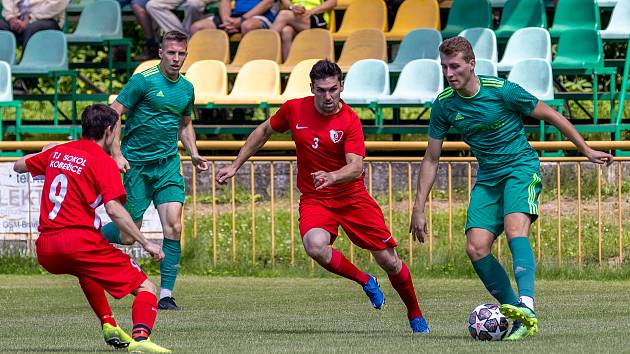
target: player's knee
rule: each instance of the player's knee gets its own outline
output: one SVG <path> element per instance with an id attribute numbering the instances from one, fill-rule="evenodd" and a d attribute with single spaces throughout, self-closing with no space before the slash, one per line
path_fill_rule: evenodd
<path id="1" fill-rule="evenodd" d="M 490 249 L 488 247 L 480 245 L 476 245 L 476 244 L 469 242 L 467 242 L 466 247 L 466 252 L 468 256 L 471 260 L 477 260 L 482 258 L 486 256 L 490 253 Z"/>
<path id="2" fill-rule="evenodd" d="M 310 257 L 316 260 L 323 260 L 326 258 L 328 250 L 328 246 L 329 245 L 318 242 L 304 242 L 304 246 L 305 250 Z"/>
<path id="3" fill-rule="evenodd" d="M 386 273 L 391 274 L 396 274 L 400 271 L 401 263 L 400 259 L 397 257 L 391 257 L 384 260 L 380 264 L 381 267 Z"/>
<path id="4" fill-rule="evenodd" d="M 177 239 L 179 239 L 181 235 L 182 230 L 182 226 L 180 222 L 176 222 L 168 225 L 165 225 L 164 229 L 164 233 Z"/>
<path id="5" fill-rule="evenodd" d="M 151 280 L 147 279 L 138 287 L 137 292 L 146 291 L 144 292 L 149 292 L 155 294 L 156 294 L 157 290 L 157 288 L 153 282 Z"/>

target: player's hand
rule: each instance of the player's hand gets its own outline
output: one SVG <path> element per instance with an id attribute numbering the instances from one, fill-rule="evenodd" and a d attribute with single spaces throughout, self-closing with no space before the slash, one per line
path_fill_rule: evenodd
<path id="1" fill-rule="evenodd" d="M 608 167 L 613 161 L 613 157 L 611 154 L 589 148 L 588 150 L 584 152 L 584 154 L 588 159 L 590 161 L 597 164 L 604 164 Z"/>
<path id="2" fill-rule="evenodd" d="M 130 166 L 127 160 L 121 155 L 123 154 L 118 154 L 120 155 L 112 156 L 116 163 L 118 167 L 121 172 L 126 173 L 130 168 Z"/>
<path id="3" fill-rule="evenodd" d="M 207 160 L 202 157 L 203 156 L 197 155 L 191 156 L 191 158 L 193 164 L 196 168 L 198 172 L 207 171 L 208 167 Z"/>
<path id="4" fill-rule="evenodd" d="M 410 222 L 409 231 L 412 235 L 414 239 L 418 240 L 420 243 L 424 243 L 428 232 L 425 215 L 423 211 L 420 211 L 414 208 L 412 213 Z"/>
<path id="5" fill-rule="evenodd" d="M 155 261 L 159 262 L 163 260 L 164 256 L 164 254 L 161 247 L 158 245 L 150 241 L 146 243 L 148 244 L 143 245 L 143 248 L 153 257 Z"/>
<path id="6" fill-rule="evenodd" d="M 335 183 L 336 181 L 336 176 L 335 174 L 331 172 L 318 171 L 311 174 L 314 180 L 314 185 L 316 190 L 321 190 Z"/>
<path id="7" fill-rule="evenodd" d="M 234 166 L 230 165 L 231 166 L 224 167 L 219 170 L 216 176 L 216 179 L 217 183 L 222 184 L 226 184 L 228 180 L 234 176 L 236 174 L 237 170 Z"/>

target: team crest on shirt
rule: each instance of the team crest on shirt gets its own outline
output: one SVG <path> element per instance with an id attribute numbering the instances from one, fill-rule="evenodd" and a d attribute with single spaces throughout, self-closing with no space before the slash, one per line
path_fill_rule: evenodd
<path id="1" fill-rule="evenodd" d="M 331 129 L 329 132 L 330 137 L 332 142 L 335 143 L 337 143 L 341 141 L 343 136 L 343 131 Z"/>

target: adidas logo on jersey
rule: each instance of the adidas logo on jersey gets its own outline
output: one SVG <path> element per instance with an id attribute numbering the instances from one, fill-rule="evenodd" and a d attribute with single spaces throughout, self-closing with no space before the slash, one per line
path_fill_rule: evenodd
<path id="1" fill-rule="evenodd" d="M 458 112 L 456 115 L 454 120 L 456 121 L 463 120 L 465 118 L 462 114 Z"/>
<path id="2" fill-rule="evenodd" d="M 155 95 L 158 97 L 165 97 L 165 96 L 161 90 Z"/>

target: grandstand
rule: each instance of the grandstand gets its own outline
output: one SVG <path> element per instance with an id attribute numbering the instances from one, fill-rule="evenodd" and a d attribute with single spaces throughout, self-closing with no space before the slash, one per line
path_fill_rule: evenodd
<path id="1" fill-rule="evenodd" d="M 222 30 L 204 30 L 191 37 L 188 58 L 182 70 L 196 86 L 196 130 L 206 134 L 247 134 L 264 117 L 286 100 L 309 92 L 308 68 L 316 58 L 335 60 L 347 75 L 344 100 L 359 109 L 366 134 L 425 134 L 428 128 L 428 112 L 432 101 L 444 87 L 436 48 L 443 39 L 460 34 L 473 43 L 477 59 L 477 74 L 499 75 L 519 83 L 541 99 L 567 114 L 581 133 L 609 133 L 612 140 L 622 140 L 622 132 L 629 128 L 626 102 L 630 61 L 630 23 L 630 0 L 452 0 L 404 0 L 397 9 L 381 0 L 338 1 L 336 8 L 330 12 L 328 30 L 310 29 L 298 33 L 286 61 L 282 61 L 280 35 L 269 29 L 254 30 L 246 35 L 227 35 Z M 0 66 L 0 105 L 3 118 L 0 127 L 0 140 L 46 139 L 46 134 L 64 134 L 75 138 L 80 130 L 76 108 L 87 102 L 107 101 L 126 81 L 135 68 L 144 64 L 130 60 L 141 36 L 128 7 L 121 8 L 115 0 L 78 0 L 66 8 L 67 21 L 63 31 L 45 31 L 37 34 L 20 54 L 12 32 L 0 31 L 0 60 L 9 64 Z M 535 140 L 562 139 L 553 127 L 527 120 L 526 129 Z M 24 78 L 29 81 L 28 93 L 12 92 L 13 81 Z M 214 2 L 205 9 L 210 13 L 218 13 Z"/>

